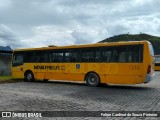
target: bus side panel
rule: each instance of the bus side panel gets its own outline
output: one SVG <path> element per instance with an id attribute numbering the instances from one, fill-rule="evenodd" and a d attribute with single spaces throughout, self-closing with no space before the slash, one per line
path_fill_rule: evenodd
<path id="1" fill-rule="evenodd" d="M 35 79 L 46 79 L 65 80 L 80 81 L 84 81 L 85 75 L 89 72 L 94 72 L 98 74 L 101 80 L 101 83 L 120 84 L 133 84 L 142 83 L 142 72 L 143 64 L 141 63 L 56 63 L 52 64 L 48 63 L 28 63 L 24 64 L 24 71 L 29 70 L 30 70 L 33 72 Z M 24 73 L 22 71 L 22 78 L 24 77 Z"/>
<path id="2" fill-rule="evenodd" d="M 34 73 L 35 77 L 35 79 L 40 79 L 41 80 L 45 79 L 45 77 L 46 73 L 50 72 L 48 71 L 50 70 L 46 69 L 47 68 L 45 67 L 50 65 L 50 63 L 35 63 L 32 68 L 33 68 Z"/>
<path id="3" fill-rule="evenodd" d="M 34 74 L 34 78 L 35 77 L 34 64 L 35 63 L 24 63 L 23 66 L 23 79 L 24 77 L 25 72 L 29 70 L 30 71 Z"/>
<path id="4" fill-rule="evenodd" d="M 112 84 L 138 84 L 142 83 L 142 77 L 136 76 L 131 76 L 125 75 L 125 76 L 111 75 L 107 75 L 106 80 L 108 81 L 103 83 Z"/>
<path id="5" fill-rule="evenodd" d="M 33 73 L 35 79 L 44 79 L 44 73 L 45 75 L 46 70 L 42 69 L 41 65 L 42 67 L 43 65 L 39 63 L 40 64 L 36 63 L 24 63 L 23 70 L 24 68 L 24 75 L 25 73 L 25 72 L 30 71 Z"/>
<path id="6" fill-rule="evenodd" d="M 81 72 L 77 72 L 79 71 L 75 69 L 74 68 L 76 64 L 68 63 L 26 63 L 24 66 L 24 71 L 25 71 L 29 70 L 33 72 L 34 76 L 35 79 L 39 79 L 44 80 L 42 79 L 58 80 L 75 80 L 80 81 L 84 80 L 84 76 Z"/>
<path id="7" fill-rule="evenodd" d="M 83 71 L 85 71 L 83 65 L 84 67 L 84 63 L 66 63 L 62 65 L 65 66 L 66 70 L 65 68 L 64 72 L 66 76 L 66 79 L 73 81 L 84 81 L 85 72 Z"/>
<path id="8" fill-rule="evenodd" d="M 12 76 L 13 78 L 17 78 L 21 79 L 24 78 L 23 65 L 20 66 L 12 67 Z"/>
<path id="9" fill-rule="evenodd" d="M 94 72 L 98 74 L 101 79 L 102 75 L 101 77 L 102 72 L 103 74 L 107 74 L 105 72 L 107 69 L 103 66 L 105 65 L 104 63 L 102 68 L 101 65 L 101 63 L 67 63 L 66 66 L 66 71 L 65 71 L 67 75 L 67 77 L 69 80 L 76 81 L 84 81 L 85 77 L 86 74 L 90 72 Z M 103 68 L 105 69 L 102 69 Z"/>
<path id="10" fill-rule="evenodd" d="M 83 81 L 85 76 L 88 72 L 94 72 L 98 74 L 100 78 L 101 82 L 102 83 L 119 84 L 133 84 L 142 83 L 143 79 L 142 75 L 143 71 L 143 64 L 141 63 L 76 63 L 71 63 L 73 64 L 67 63 L 69 64 L 64 64 L 66 65 L 66 69 L 65 72 L 67 76 L 68 80 L 72 80 L 72 81 L 76 80 L 79 81 Z"/>
<path id="11" fill-rule="evenodd" d="M 135 84 L 142 83 L 143 79 L 143 73 L 142 75 L 143 71 L 143 64 L 141 63 L 109 63 L 104 66 L 103 64 L 101 67 L 103 69 L 107 68 L 105 69 L 106 73 L 105 74 L 101 72 L 103 77 L 101 81 L 102 83 L 119 84 Z"/>
<path id="12" fill-rule="evenodd" d="M 28 63 L 27 65 L 26 63 L 25 69 L 26 67 L 25 71 L 30 70 L 33 72 L 35 79 L 41 79 L 39 80 L 48 79 L 52 79 L 50 80 L 54 79 L 61 80 L 66 78 L 64 73 L 62 69 L 61 68 L 62 65 L 60 63 L 56 64 L 55 62 L 55 64 L 47 63 Z"/>

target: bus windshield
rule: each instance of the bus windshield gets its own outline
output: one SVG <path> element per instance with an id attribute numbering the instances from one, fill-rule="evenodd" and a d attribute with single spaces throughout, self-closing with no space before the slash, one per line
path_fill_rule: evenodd
<path id="1" fill-rule="evenodd" d="M 14 54 L 13 61 L 13 66 L 18 66 L 23 64 L 23 55 L 21 54 Z"/>
<path id="2" fill-rule="evenodd" d="M 150 43 L 149 46 L 151 56 L 154 56 L 154 50 L 152 45 Z"/>

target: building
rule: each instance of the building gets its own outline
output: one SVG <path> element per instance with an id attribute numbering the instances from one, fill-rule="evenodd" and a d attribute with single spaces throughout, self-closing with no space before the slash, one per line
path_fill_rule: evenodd
<path id="1" fill-rule="evenodd" d="M 12 53 L 12 49 L 8 46 L 6 47 L 0 46 L 0 76 L 6 76 L 11 75 L 11 65 Z"/>

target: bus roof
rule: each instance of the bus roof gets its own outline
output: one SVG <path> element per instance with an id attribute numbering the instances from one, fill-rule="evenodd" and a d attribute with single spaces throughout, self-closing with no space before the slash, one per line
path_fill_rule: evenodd
<path id="1" fill-rule="evenodd" d="M 26 51 L 41 50 L 47 50 L 58 49 L 77 48 L 93 47 L 107 46 L 111 46 L 124 45 L 131 45 L 138 44 L 142 44 L 146 43 L 149 44 L 150 42 L 146 40 L 142 41 L 127 41 L 113 42 L 105 42 L 101 43 L 89 44 L 73 45 L 65 46 L 60 46 L 50 45 L 47 47 L 34 48 L 30 48 L 18 49 L 13 50 L 15 51 Z"/>

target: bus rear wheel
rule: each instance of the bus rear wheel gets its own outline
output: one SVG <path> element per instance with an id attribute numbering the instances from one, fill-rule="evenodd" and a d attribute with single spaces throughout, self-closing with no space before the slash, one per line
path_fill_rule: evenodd
<path id="1" fill-rule="evenodd" d="M 24 80 L 29 82 L 34 81 L 34 76 L 32 72 L 31 71 L 27 71 L 29 72 L 26 72 L 24 76 L 25 76 Z"/>
<path id="2" fill-rule="evenodd" d="M 95 87 L 99 85 L 100 84 L 100 80 L 98 75 L 94 73 L 91 73 L 87 74 L 87 76 L 85 78 L 86 83 L 88 86 Z"/>

